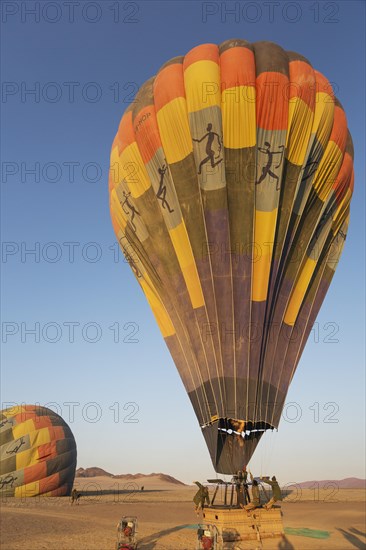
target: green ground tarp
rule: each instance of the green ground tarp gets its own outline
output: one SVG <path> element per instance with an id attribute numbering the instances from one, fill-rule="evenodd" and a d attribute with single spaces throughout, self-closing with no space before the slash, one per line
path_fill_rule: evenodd
<path id="1" fill-rule="evenodd" d="M 320 539 L 326 539 L 330 537 L 330 533 L 327 531 L 317 530 L 305 528 L 294 528 L 287 527 L 285 530 L 286 535 L 304 536 L 305 537 Z"/>

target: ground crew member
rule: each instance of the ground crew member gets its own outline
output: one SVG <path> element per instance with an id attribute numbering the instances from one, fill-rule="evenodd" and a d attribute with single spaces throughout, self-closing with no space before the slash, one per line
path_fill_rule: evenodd
<path id="1" fill-rule="evenodd" d="M 233 477 L 234 481 L 236 477 L 236 486 L 238 505 L 242 507 L 245 504 L 250 502 L 249 493 L 247 483 L 247 479 L 248 473 L 244 465 L 243 469 L 238 471 L 236 476 Z"/>
<path id="2" fill-rule="evenodd" d="M 71 494 L 71 505 L 73 505 L 75 501 L 78 505 L 79 504 L 79 500 L 81 496 L 81 494 L 76 490 L 78 489 L 74 488 Z"/>
<path id="3" fill-rule="evenodd" d="M 271 509 L 275 502 L 283 500 L 282 499 L 282 497 L 281 490 L 275 476 L 273 476 L 271 480 L 267 477 L 262 477 L 260 478 L 264 483 L 269 484 L 272 488 L 272 497 L 267 504 L 263 505 L 267 510 Z"/>
<path id="4" fill-rule="evenodd" d="M 204 486 L 200 483 L 198 481 L 194 481 L 194 482 L 199 488 L 193 499 L 193 500 L 195 504 L 195 511 L 198 516 L 199 514 L 199 510 L 204 508 L 205 502 L 209 505 L 210 505 L 209 495 L 208 490 L 208 488 Z"/>
<path id="5" fill-rule="evenodd" d="M 254 479 L 252 473 L 250 472 L 249 471 L 252 484 L 252 491 L 251 489 L 252 495 L 252 501 L 243 508 L 247 511 L 250 511 L 260 506 L 260 497 L 259 486 L 257 480 Z"/>

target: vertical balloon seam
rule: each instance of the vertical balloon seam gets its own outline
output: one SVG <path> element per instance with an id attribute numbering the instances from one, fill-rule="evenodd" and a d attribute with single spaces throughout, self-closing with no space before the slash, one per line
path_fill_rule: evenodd
<path id="1" fill-rule="evenodd" d="M 312 90 L 315 79 L 312 68 L 309 62 L 296 53 L 286 51 L 289 62 L 289 87 L 296 86 L 296 93 L 289 101 L 289 116 L 285 157 L 285 175 L 281 186 L 279 217 L 275 235 L 272 268 L 270 274 L 268 303 L 269 307 L 266 311 L 264 334 L 262 341 L 262 352 L 263 372 L 266 372 L 266 364 L 269 360 L 266 346 L 271 330 L 272 320 L 279 290 L 282 280 L 281 259 L 283 263 L 286 254 L 285 243 L 289 228 L 294 205 L 296 200 L 296 195 L 299 188 L 301 172 L 306 158 L 306 145 L 309 141 L 314 115 L 314 94 L 309 94 L 304 102 L 302 97 L 307 91 L 305 84 Z M 291 151 L 292 141 L 301 142 L 303 139 L 304 145 L 296 153 Z M 302 75 L 305 73 L 305 66 L 309 76 L 309 80 L 300 79 L 301 85 L 294 79 L 299 76 L 300 70 Z M 288 187 L 287 182 L 291 185 L 290 194 L 287 200 L 287 206 L 288 214 L 284 209 L 285 196 Z M 267 417 L 269 400 L 269 386 L 268 386 L 266 403 L 265 418 Z M 287 168 L 295 167 L 290 172 L 288 181 Z M 291 99 L 296 99 L 295 104 L 291 104 Z M 305 125 L 306 132 L 303 131 L 302 125 Z M 272 361 L 271 371 L 274 367 L 274 361 Z M 272 379 L 272 374 L 269 379 L 270 384 Z M 273 263 L 278 262 L 277 268 Z M 293 181 L 296 176 L 296 185 Z M 297 173 L 291 173 L 297 169 Z M 299 130 L 295 131 L 296 125 Z M 294 131 L 295 136 L 291 136 Z"/>
<path id="2" fill-rule="evenodd" d="M 293 289 L 291 293 L 291 295 L 289 295 L 289 300 L 288 304 L 286 307 L 287 311 L 290 306 L 291 308 L 291 300 L 293 296 L 293 294 L 297 287 L 299 279 L 304 268 L 304 259 L 302 263 L 303 264 L 299 264 L 299 269 L 297 275 L 294 280 Z M 322 212 L 324 211 L 325 205 L 329 196 L 328 197 L 322 193 L 323 199 L 324 201 L 322 210 L 319 213 L 318 220 L 321 220 Z M 278 347 L 279 341 L 277 338 L 276 343 L 276 347 Z M 322 158 L 320 162 L 321 164 L 323 161 L 324 157 Z M 273 368 L 272 371 L 271 378 L 273 375 Z M 336 170 L 338 165 L 339 168 L 339 162 L 337 166 L 336 164 Z M 326 150 L 329 150 L 329 146 L 328 146 Z M 326 186 L 326 182 L 322 185 Z M 314 230 L 315 232 L 316 227 L 315 225 Z M 331 134 L 330 138 L 331 138 L 333 134 Z M 310 233 L 310 237 L 311 239 L 311 235 Z M 334 129 L 334 124 L 333 127 Z M 316 179 L 316 174 L 315 177 Z M 329 189 L 329 184 L 328 187 Z M 305 255 L 304 258 L 305 260 Z"/>
<path id="3" fill-rule="evenodd" d="M 255 285 L 257 278 L 262 279 L 262 289 L 257 291 L 253 296 L 256 315 L 256 322 L 259 326 L 261 336 L 257 351 L 258 357 L 250 361 L 255 364 L 254 378 L 256 382 L 255 397 L 255 422 L 260 422 L 262 418 L 260 395 L 262 394 L 263 383 L 262 346 L 266 309 L 270 306 L 267 302 L 271 269 L 273 260 L 273 245 L 279 213 L 280 188 L 278 184 L 283 178 L 283 153 L 285 147 L 288 123 L 288 106 L 281 94 L 289 83 L 288 58 L 286 52 L 280 47 L 274 44 L 266 42 L 260 42 L 253 45 L 256 59 L 257 121 L 257 134 L 256 165 L 259 166 L 259 152 L 273 151 L 272 156 L 276 154 L 272 149 L 277 148 L 280 159 L 276 168 L 280 170 L 270 174 L 276 185 L 272 182 L 265 195 L 262 192 L 266 175 L 267 166 L 262 168 L 262 175 L 257 171 L 256 189 L 255 226 L 255 241 L 261 249 L 261 258 L 254 266 L 253 280 Z M 268 259 L 262 252 L 269 243 Z M 267 227 L 262 236 L 262 230 L 260 226 Z M 268 90 L 270 84 L 274 84 L 274 89 Z"/>
<path id="4" fill-rule="evenodd" d="M 199 90 L 191 92 L 189 79 L 186 71 L 196 63 L 201 63 L 201 68 L 204 61 L 205 54 L 214 55 L 218 52 L 210 51 L 209 45 L 203 45 L 203 47 L 198 46 L 186 54 L 183 61 L 183 74 L 185 93 L 187 103 L 188 121 L 192 140 L 192 123 L 189 114 L 190 114 L 189 105 L 194 106 L 198 115 L 200 112 Z M 218 353 L 222 370 L 220 385 L 223 391 L 221 394 L 224 401 L 222 403 L 222 411 L 226 411 L 227 405 L 226 388 L 224 368 L 223 354 L 221 338 L 219 331 L 218 340 Z M 220 331 L 220 322 L 218 310 L 218 303 L 216 295 L 215 278 L 210 251 L 208 248 L 207 259 L 211 276 L 211 281 L 215 314 L 217 323 L 217 330 Z M 198 176 L 197 183 L 199 194 L 204 232 L 205 232 L 207 246 L 209 247 L 210 243 L 208 232 L 207 221 L 205 215 L 206 211 L 202 194 L 202 189 Z M 193 153 L 194 163 L 197 171 L 197 154 L 193 146 Z M 214 63 L 211 59 L 209 63 Z M 208 419 L 210 423 L 211 418 Z"/>
<path id="5" fill-rule="evenodd" d="M 203 391 L 205 395 L 207 408 L 208 409 L 208 413 L 210 416 L 210 409 L 209 402 L 206 391 L 205 386 L 201 378 L 202 391 Z M 201 349 L 204 357 L 206 357 L 205 349 L 204 346 L 200 346 L 198 340 L 198 345 L 200 350 Z M 176 248 L 173 242 L 173 246 L 174 252 L 177 255 L 177 259 L 180 263 L 180 260 L 177 254 L 177 252 Z M 200 369 L 198 369 L 198 374 L 201 375 Z M 195 316 L 195 311 L 193 306 L 193 313 Z M 159 130 L 157 127 L 157 132 L 158 134 Z M 200 332 L 198 331 L 198 332 L 200 336 Z M 207 362 L 207 357 L 206 359 L 206 364 Z M 208 369 L 208 364 L 207 366 L 207 371 Z M 199 364 L 199 361 L 196 363 Z M 183 322 L 183 326 L 184 328 L 184 324 Z M 211 383 L 210 381 L 209 379 L 209 383 Z M 212 391 L 212 395 L 214 395 L 213 393 Z M 160 140 L 161 142 L 161 137 Z"/>
<path id="6" fill-rule="evenodd" d="M 246 102 L 250 105 L 250 95 L 255 96 L 255 59 L 253 51 L 249 44 L 242 41 L 228 41 L 219 45 L 222 96 L 221 97 L 221 109 L 223 121 L 223 139 L 225 150 L 225 168 L 227 172 L 227 197 L 229 213 L 230 235 L 230 246 L 231 254 L 234 254 L 233 249 L 238 243 L 240 255 L 240 244 L 231 238 L 235 228 L 234 221 L 238 221 L 235 217 L 230 199 L 230 173 L 230 157 L 234 159 L 235 151 L 248 148 L 256 144 L 255 133 L 251 131 L 252 126 L 248 120 L 244 120 L 242 133 L 240 131 L 241 115 L 250 116 Z M 241 324 L 240 312 L 243 306 L 239 307 L 233 298 L 233 334 L 239 327 L 239 333 L 245 328 Z M 252 262 L 250 262 L 250 292 L 248 296 L 243 295 L 242 299 L 248 301 L 249 316 L 248 331 L 250 326 L 252 282 Z M 235 418 L 243 418 L 248 419 L 249 415 L 248 404 L 248 397 L 249 387 L 246 383 L 246 413 L 236 411 Z M 230 102 L 234 90 L 240 92 L 235 95 L 234 107 L 238 103 L 240 113 L 235 117 L 234 108 Z M 248 379 L 249 359 L 249 346 L 246 346 L 247 359 L 246 364 Z M 229 110 L 232 110 L 232 117 L 228 123 L 225 119 Z M 239 282 L 233 279 L 233 296 Z M 251 222 L 252 242 L 254 238 L 253 216 Z M 236 342 L 234 340 L 235 360 L 238 351 Z M 241 234 L 241 238 L 244 244 L 248 234 Z M 255 102 L 254 105 L 254 114 L 252 108 L 252 118 L 254 116 L 254 128 L 256 127 L 255 120 Z M 240 166 L 241 160 L 236 156 L 236 161 Z M 239 130 L 239 136 L 235 138 L 235 132 Z M 245 214 L 249 220 L 248 210 L 245 210 Z M 246 183 L 246 179 L 242 179 L 242 185 Z M 243 99 L 243 91 L 247 93 Z M 240 256 L 237 261 L 239 266 Z M 254 204 L 254 192 L 252 198 Z M 239 369 L 242 366 L 238 362 Z M 228 134 L 224 133 L 227 128 Z M 234 181 L 237 183 L 237 176 Z M 244 250 L 248 250 L 246 245 Z M 230 128 L 232 133 L 228 132 Z"/>
<path id="7" fill-rule="evenodd" d="M 277 387 L 277 391 L 275 399 L 279 398 L 278 397 L 278 391 L 281 384 L 283 373 L 286 363 L 287 356 L 289 352 L 289 348 L 291 340 L 292 332 L 296 326 L 296 322 L 292 328 L 290 336 L 287 336 L 288 342 L 285 352 L 285 357 L 283 362 L 282 362 L 280 374 Z M 317 281 L 317 286 L 321 285 L 322 274 L 324 271 L 326 264 L 325 260 L 324 262 L 323 270 L 319 269 L 319 275 L 318 280 L 314 277 L 314 281 Z M 296 368 L 295 362 L 292 367 L 291 374 L 292 376 Z M 273 409 L 272 416 L 272 420 L 274 419 L 275 409 Z M 311 307 L 308 316 L 308 320 L 310 317 Z M 305 299 L 301 307 L 303 308 L 305 303 Z M 316 293 L 315 295 L 313 305 L 316 298 Z M 286 390 L 284 397 L 285 398 L 287 394 Z M 301 340 L 299 343 L 299 348 L 301 345 Z M 311 287 L 307 290 L 310 291 Z M 297 320 L 298 322 L 299 316 Z"/>
<path id="8" fill-rule="evenodd" d="M 164 78 L 164 75 L 162 75 L 162 71 L 168 67 L 173 61 L 172 59 L 171 61 L 164 64 L 161 70 L 157 73 L 157 78 Z M 202 336 L 202 332 L 199 327 L 196 320 L 196 324 L 202 347 L 202 348 L 206 354 L 205 346 L 203 346 Z M 192 246 L 191 240 L 189 240 L 195 263 L 196 270 L 198 271 L 197 258 Z M 205 297 L 204 301 L 204 305 L 205 313 L 207 320 L 209 320 L 207 309 L 207 302 Z M 181 73 L 181 77 L 184 83 L 184 77 L 182 67 L 183 69 L 183 63 L 180 63 L 179 68 L 179 72 Z M 186 97 L 184 89 L 180 91 L 180 97 L 186 102 Z M 223 408 L 222 393 L 220 387 L 221 405 L 221 409 Z M 177 192 L 176 186 L 173 174 L 171 176 L 175 188 Z M 189 155 L 191 154 L 192 142 L 187 153 Z M 157 116 L 159 132 L 160 132 L 161 127 L 159 124 L 159 116 Z M 217 364 L 217 360 L 215 356 L 215 361 L 216 369 L 218 368 Z M 154 99 L 156 104 L 157 99 L 155 96 L 155 89 L 154 91 Z M 209 380 L 212 388 L 212 382 L 209 376 Z M 205 294 L 204 288 L 202 287 L 203 294 Z M 183 220 L 184 218 L 184 212 L 182 211 Z M 207 416 L 209 417 L 213 414 L 211 413 Z M 161 135 L 161 139 L 163 143 L 163 138 Z M 187 125 L 188 123 L 188 115 L 187 117 Z M 201 209 L 202 207 L 202 200 L 201 202 Z M 186 103 L 185 104 L 185 111 L 186 109 Z M 171 65 L 169 69 L 172 69 Z M 212 346 L 212 347 L 214 351 L 214 346 Z M 213 396 L 214 394 L 213 390 L 212 392 Z M 216 408 L 218 408 L 217 405 L 216 403 Z M 164 104 L 167 105 L 167 103 Z M 164 128 L 161 129 L 164 130 Z M 189 238 L 189 232 L 188 235 Z"/>
<path id="9" fill-rule="evenodd" d="M 187 98 L 188 118 L 192 143 L 196 139 L 194 135 L 199 131 L 199 127 L 195 128 L 196 123 L 192 117 L 196 115 L 198 124 L 204 133 L 207 122 L 205 118 L 210 109 L 216 109 L 216 119 L 219 129 L 214 124 L 214 129 L 222 135 L 221 95 L 219 89 L 220 71 L 218 46 L 208 44 L 192 49 L 184 58 L 183 64 L 185 93 Z M 216 322 L 218 334 L 218 350 L 222 372 L 220 385 L 222 385 L 224 401 L 222 405 L 222 415 L 226 413 L 228 405 L 228 390 L 224 367 L 224 343 L 222 339 L 222 331 L 223 321 L 219 307 L 220 302 L 217 287 L 218 281 L 214 266 L 217 262 L 216 253 L 211 254 L 210 245 L 219 246 L 217 242 L 211 240 L 212 224 L 209 230 L 208 223 L 211 210 L 209 202 L 211 190 L 203 188 L 203 175 L 197 178 L 205 238 L 208 245 L 208 256 Z M 213 86 L 215 92 L 214 97 L 208 96 L 209 105 L 205 108 L 202 95 L 205 83 Z M 194 78 L 192 82 L 191 72 L 197 69 L 197 64 L 202 71 L 200 78 L 201 88 Z M 195 166 L 197 171 L 199 159 L 198 152 L 198 146 L 193 146 L 193 155 Z M 206 81 L 202 78 L 206 74 Z M 200 176 L 200 169 L 196 173 Z M 210 116 L 214 116 L 213 110 Z M 223 153 L 223 163 L 225 158 Z"/>
<path id="10" fill-rule="evenodd" d="M 326 259 L 329 253 L 329 248 L 328 251 L 324 249 L 321 254 L 314 271 L 312 275 L 311 281 L 309 283 L 303 300 L 300 307 L 300 313 L 306 302 L 307 297 L 313 288 L 313 284 L 319 286 L 322 280 L 322 274 L 326 266 Z M 286 330 L 286 345 L 283 351 L 284 355 L 281 361 L 281 365 L 280 369 L 279 378 L 277 385 L 277 394 L 278 396 L 278 391 L 283 372 L 286 365 L 286 360 L 293 333 L 295 332 L 296 337 L 295 326 L 296 328 L 296 322 L 299 318 L 299 313 L 296 320 L 293 325 L 287 325 L 283 321 L 282 327 L 284 328 L 290 326 L 290 334 Z M 317 276 L 319 272 L 319 278 Z M 313 299 L 315 301 L 315 295 Z"/>
<path id="11" fill-rule="evenodd" d="M 171 300 L 173 297 L 172 304 L 173 310 L 179 321 L 179 326 L 175 326 L 176 332 L 178 329 L 177 337 L 179 332 L 179 328 L 184 333 L 180 335 L 183 336 L 187 339 L 188 338 L 187 342 L 190 342 L 186 328 L 180 317 L 179 310 L 176 305 L 176 297 L 172 292 L 168 293 L 166 291 L 163 295 Z M 151 241 L 150 245 L 155 251 L 155 244 L 156 242 L 153 235 L 152 235 L 148 228 L 146 228 L 147 234 L 150 235 Z M 195 369 L 196 375 L 200 378 L 200 373 L 196 361 L 193 361 L 193 365 L 192 365 Z M 191 364 L 188 360 L 186 363 L 192 380 L 193 380 L 193 375 L 191 367 Z M 170 275 L 163 277 L 164 281 L 164 288 L 166 288 L 167 284 L 170 280 Z M 195 390 L 200 407 L 201 409 L 202 405 L 198 396 L 197 389 L 196 387 Z M 189 349 L 192 353 L 192 346 L 187 346 L 187 352 Z M 145 170 L 145 166 L 141 158 L 142 165 Z M 149 178 L 150 183 L 147 192 L 151 187 L 151 183 Z M 163 217 L 161 215 L 159 212 L 159 219 Z M 166 272 L 166 267 L 163 267 L 165 274 Z M 140 151 L 137 143 L 137 151 Z M 135 132 L 133 129 L 133 134 L 135 137 Z M 165 227 L 163 223 L 161 227 Z M 206 407 L 207 405 L 207 398 L 206 400 Z M 181 348 L 183 347 L 180 342 Z M 144 91 L 142 89 L 142 94 Z M 137 139 L 134 137 L 135 141 Z M 155 209 L 157 206 L 155 204 Z M 127 222 L 129 225 L 129 220 Z M 178 338 L 181 340 L 181 337 Z M 186 357 L 186 354 L 183 355 Z"/>
<path id="12" fill-rule="evenodd" d="M 303 350 L 306 343 L 314 322 L 322 305 L 335 272 L 335 268 L 331 274 L 330 279 L 327 281 L 325 289 L 323 291 L 323 295 L 318 302 L 318 300 L 321 290 L 321 285 L 323 281 L 323 277 L 320 275 L 319 280 L 313 301 L 309 311 L 304 331 L 303 331 L 301 340 L 299 343 L 298 349 L 295 360 L 293 362 L 293 367 L 289 377 L 289 381 L 288 388 L 292 380 L 298 364 L 300 358 Z M 342 237 L 343 242 L 341 247 L 339 247 L 338 258 L 338 262 L 344 245 L 345 237 Z M 327 255 L 328 259 L 331 253 L 331 248 L 334 243 L 334 239 Z M 327 261 L 326 257 L 324 263 L 325 263 L 323 273 L 327 267 Z"/>

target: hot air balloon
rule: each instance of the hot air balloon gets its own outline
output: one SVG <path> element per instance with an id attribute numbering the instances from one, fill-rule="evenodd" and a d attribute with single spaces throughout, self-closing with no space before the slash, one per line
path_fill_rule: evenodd
<path id="1" fill-rule="evenodd" d="M 77 453 L 75 440 L 70 428 L 60 416 L 48 408 L 32 405 L 21 405 L 0 411 L 0 493 L 4 496 L 26 497 L 42 495 L 47 496 L 65 496 L 71 493 L 75 474 Z"/>
<path id="2" fill-rule="evenodd" d="M 187 55 L 171 59 L 141 87 L 133 103 L 125 110 L 112 146 L 109 183 L 111 217 L 117 239 L 149 303 L 191 401 L 217 473 L 232 474 L 247 464 L 265 430 L 277 429 L 286 395 L 310 332 L 330 284 L 346 238 L 353 185 L 353 148 L 344 111 L 329 83 L 302 55 L 286 51 L 272 42 L 249 43 L 242 40 L 229 40 L 220 45 L 204 44 L 192 49 Z"/>

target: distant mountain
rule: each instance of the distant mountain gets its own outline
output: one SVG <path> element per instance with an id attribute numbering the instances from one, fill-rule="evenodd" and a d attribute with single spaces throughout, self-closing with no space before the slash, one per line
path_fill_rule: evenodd
<path id="1" fill-rule="evenodd" d="M 86 469 L 82 468 L 78 468 L 76 471 L 76 477 L 83 478 L 87 478 L 100 476 L 109 477 L 115 479 L 132 480 L 144 478 L 147 480 L 150 478 L 156 478 L 160 481 L 177 485 L 185 485 L 184 483 L 169 475 L 161 473 L 141 474 L 143 473 L 131 474 L 121 474 L 115 475 L 108 472 L 98 467 L 91 467 Z"/>
<path id="2" fill-rule="evenodd" d="M 76 472 L 75 476 L 77 477 L 81 477 L 85 478 L 101 476 L 113 477 L 113 474 L 109 473 L 102 469 L 97 467 L 91 467 L 85 469 L 81 467 L 76 470 Z"/>
<path id="3" fill-rule="evenodd" d="M 138 479 L 146 479 L 146 483 L 150 479 L 158 480 L 162 482 L 168 483 L 181 486 L 185 486 L 184 483 L 169 475 L 162 473 L 158 473 L 144 474 L 140 473 L 134 474 L 121 474 L 115 475 L 104 470 L 104 469 L 97 467 L 91 467 L 89 468 L 78 468 L 76 471 L 76 477 L 79 478 L 108 477 L 112 479 L 119 479 L 128 481 L 132 481 Z M 296 484 L 298 487 L 306 489 L 313 488 L 316 486 L 320 489 L 327 489 L 326 485 L 331 483 L 336 484 L 339 489 L 366 489 L 366 480 L 358 478 L 352 477 L 339 480 L 314 480 L 301 482 Z"/>
<path id="4" fill-rule="evenodd" d="M 339 489 L 366 489 L 366 480 L 358 478 L 353 477 L 347 478 L 340 480 L 316 480 L 303 482 L 295 484 L 304 489 L 309 488 L 314 488 L 315 483 L 320 489 L 325 488 L 326 490 L 326 485 L 331 483 L 336 484 Z"/>
<path id="5" fill-rule="evenodd" d="M 158 473 L 144 474 L 138 473 L 136 474 L 127 474 L 113 475 L 112 477 L 116 479 L 132 480 L 140 478 L 147 478 L 145 479 L 152 478 L 157 478 L 161 481 L 178 485 L 185 485 L 184 483 L 169 475 L 168 474 Z"/>

